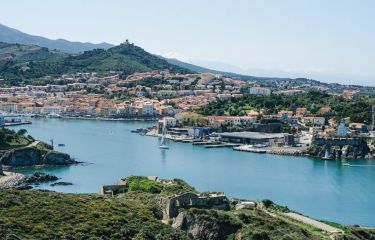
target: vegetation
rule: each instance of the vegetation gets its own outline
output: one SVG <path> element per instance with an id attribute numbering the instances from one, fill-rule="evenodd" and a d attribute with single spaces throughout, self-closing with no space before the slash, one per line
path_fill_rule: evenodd
<path id="1" fill-rule="evenodd" d="M 175 184 L 163 184 L 159 182 L 152 180 L 148 179 L 147 177 L 141 176 L 130 176 L 126 178 L 126 179 L 128 186 L 128 190 L 131 191 L 137 191 L 149 193 L 159 193 L 163 195 L 168 195 L 177 193 L 188 192 L 195 192 L 195 189 L 187 184 L 183 181 L 179 179 L 174 179 Z"/>
<path id="2" fill-rule="evenodd" d="M 293 111 L 300 107 L 306 107 L 309 112 L 313 115 L 320 115 L 319 111 L 321 107 L 331 107 L 333 111 L 332 116 L 338 120 L 344 117 L 350 117 L 353 122 L 362 122 L 371 123 L 371 106 L 375 104 L 375 97 L 362 95 L 356 96 L 352 99 L 346 99 L 342 97 L 329 95 L 326 93 L 318 91 L 309 91 L 309 92 L 292 96 L 276 95 L 267 96 L 247 95 L 240 98 L 233 98 L 228 100 L 213 102 L 197 110 L 197 113 L 205 115 L 225 115 L 238 116 L 245 115 L 245 110 L 255 110 L 266 109 L 270 114 L 274 114 L 281 110 L 288 110 Z"/>
<path id="3" fill-rule="evenodd" d="M 64 73 L 89 72 L 97 72 L 99 73 L 111 71 L 115 71 L 120 72 L 122 77 L 124 77 L 135 72 L 144 72 L 154 70 L 168 70 L 172 72 L 187 73 L 192 71 L 168 63 L 167 61 L 149 53 L 138 47 L 128 42 L 126 42 L 118 46 L 113 47 L 107 50 L 101 49 L 96 49 L 77 55 L 71 55 L 50 50 L 36 46 L 14 44 L 0 43 L 0 77 L 5 79 L 3 84 L 10 85 L 14 85 L 27 84 L 37 82 L 44 84 L 50 80 L 44 76 L 59 76 Z"/>
<path id="4" fill-rule="evenodd" d="M 13 131 L 15 130 L 10 130 L 6 128 L 0 128 L 0 150 L 5 150 L 14 148 L 27 146 L 29 144 L 35 140 L 30 136 L 25 136 L 25 135 L 27 131 L 23 129 L 22 131 L 22 129 L 17 132 Z"/>
<path id="5" fill-rule="evenodd" d="M 93 194 L 89 195 L 68 194 L 40 191 L 27 191 L 3 190 L 0 196 L 0 235 L 6 239 L 132 239 L 136 238 L 141 239 L 187 239 L 186 234 L 173 229 L 169 226 L 162 223 L 154 217 L 154 214 L 149 210 L 148 206 L 139 201 L 129 203 L 121 198 L 107 198 Z M 143 238 L 148 235 L 151 238 Z"/>

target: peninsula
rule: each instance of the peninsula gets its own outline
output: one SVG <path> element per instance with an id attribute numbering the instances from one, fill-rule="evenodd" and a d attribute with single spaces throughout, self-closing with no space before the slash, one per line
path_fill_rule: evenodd
<path id="1" fill-rule="evenodd" d="M 17 132 L 4 128 L 0 128 L 0 189 L 14 187 L 20 185 L 25 179 L 23 175 L 4 171 L 4 169 L 8 170 L 13 168 L 43 166 L 64 166 L 78 163 L 73 159 L 68 154 L 55 151 L 52 146 L 41 141 L 35 140 L 32 136 L 28 135 L 26 129 L 21 129 Z"/>

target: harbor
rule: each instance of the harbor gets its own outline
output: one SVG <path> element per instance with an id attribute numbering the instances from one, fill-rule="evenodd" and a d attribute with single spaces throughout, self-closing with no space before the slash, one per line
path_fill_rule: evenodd
<path id="1" fill-rule="evenodd" d="M 211 149 L 211 145 L 193 145 L 194 139 L 187 139 L 180 136 L 173 137 L 166 134 L 168 150 L 161 150 L 159 136 L 149 137 L 130 132 L 136 129 L 148 129 L 155 125 L 155 122 L 141 121 L 105 121 L 70 119 L 57 119 L 35 118 L 33 124 L 10 127 L 16 131 L 22 128 L 26 129 L 28 133 L 37 139 L 47 142 L 54 138 L 57 150 L 62 150 L 78 161 L 86 163 L 72 166 L 59 168 L 29 169 L 20 169 L 16 171 L 25 174 L 41 171 L 57 176 L 64 182 L 70 182 L 74 185 L 52 187 L 48 184 L 41 184 L 35 188 L 61 192 L 80 193 L 92 193 L 98 191 L 98 186 L 113 184 L 115 179 L 130 175 L 158 176 L 169 179 L 178 178 L 184 179 L 190 184 L 196 186 L 197 191 L 223 191 L 229 196 L 247 199 L 270 199 L 279 204 L 317 219 L 324 219 L 345 224 L 356 224 L 373 227 L 375 211 L 371 204 L 375 201 L 375 189 L 373 185 L 375 178 L 375 161 L 364 159 L 349 160 L 345 162 L 351 166 L 344 166 L 341 160 L 334 160 L 324 161 L 320 159 L 301 156 L 297 157 L 288 155 L 262 154 L 250 152 L 234 151 L 232 146 Z M 59 143 L 66 144 L 63 148 L 58 147 Z"/>

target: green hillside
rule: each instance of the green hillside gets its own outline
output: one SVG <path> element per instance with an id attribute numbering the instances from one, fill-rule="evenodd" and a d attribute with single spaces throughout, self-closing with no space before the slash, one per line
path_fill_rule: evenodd
<path id="1" fill-rule="evenodd" d="M 19 85 L 23 83 L 31 83 L 32 80 L 47 76 L 58 76 L 65 73 L 86 72 L 84 71 L 95 72 L 120 71 L 124 77 L 135 72 L 143 72 L 153 70 L 168 70 L 172 72 L 187 73 L 192 71 L 186 69 L 169 63 L 165 60 L 147 52 L 141 48 L 127 42 L 107 50 L 101 49 L 96 49 L 77 55 L 72 55 L 50 50 L 33 45 L 27 45 L 0 43 L 0 78 L 3 78 L 2 85 Z"/>

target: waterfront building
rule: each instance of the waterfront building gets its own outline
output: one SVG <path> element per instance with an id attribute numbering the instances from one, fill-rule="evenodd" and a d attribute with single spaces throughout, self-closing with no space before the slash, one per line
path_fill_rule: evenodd
<path id="1" fill-rule="evenodd" d="M 284 143 L 284 135 L 286 134 L 280 133 L 274 133 L 252 132 L 227 132 L 225 133 L 220 133 L 218 134 L 221 140 L 221 141 L 226 142 L 242 144 L 260 144 L 268 146 L 275 145 L 280 143 Z"/>
<path id="2" fill-rule="evenodd" d="M 347 134 L 347 128 L 344 121 L 342 120 L 339 125 L 337 129 L 337 135 L 343 137 L 345 137 Z"/>
<path id="3" fill-rule="evenodd" d="M 271 90 L 267 88 L 259 87 L 251 87 L 250 90 L 250 94 L 255 95 L 269 95 L 271 94 Z"/>

